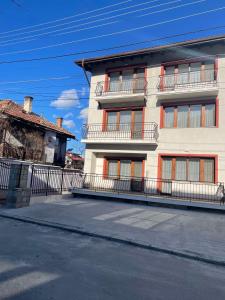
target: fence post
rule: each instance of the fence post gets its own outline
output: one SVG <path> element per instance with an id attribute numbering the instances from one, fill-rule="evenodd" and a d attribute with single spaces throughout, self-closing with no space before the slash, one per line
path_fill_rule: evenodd
<path id="1" fill-rule="evenodd" d="M 64 178 L 63 169 L 61 169 L 62 171 L 61 184 L 61 195 L 63 191 L 63 182 Z"/>
<path id="2" fill-rule="evenodd" d="M 46 186 L 46 197 L 48 194 L 48 187 L 49 177 L 49 173 L 50 167 L 48 167 L 47 179 Z"/>

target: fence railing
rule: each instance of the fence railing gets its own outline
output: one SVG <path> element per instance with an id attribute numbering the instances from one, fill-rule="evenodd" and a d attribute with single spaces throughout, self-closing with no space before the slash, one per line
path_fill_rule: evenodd
<path id="1" fill-rule="evenodd" d="M 62 169 L 56 168 L 43 166 L 43 167 L 34 165 L 33 167 L 32 165 L 31 186 L 31 193 L 34 195 L 42 194 L 46 195 L 53 194 L 59 194 L 63 192 L 64 191 L 68 191 L 75 185 L 77 181 L 76 177 L 80 174 L 79 170 Z"/>
<path id="2" fill-rule="evenodd" d="M 96 174 L 81 174 L 76 177 L 74 188 L 79 189 L 90 189 L 96 191 L 101 191 L 119 193 L 134 193 L 142 195 L 151 196 L 157 196 L 164 197 L 177 198 L 192 201 L 197 201 L 218 202 L 222 203 L 224 200 L 224 184 L 220 183 L 216 184 L 210 183 L 193 182 L 181 181 L 168 180 L 149 178 L 133 178 L 129 177 L 117 178 L 106 178 L 102 175 Z"/>
<path id="3" fill-rule="evenodd" d="M 0 190 L 6 190 L 8 189 L 9 181 L 10 172 L 11 164 L 4 162 L 0 161 Z"/>
<path id="4" fill-rule="evenodd" d="M 120 124 L 112 123 L 104 125 L 102 124 L 87 124 L 83 125 L 82 130 L 82 139 L 107 140 L 111 139 L 116 140 L 148 140 L 154 142 L 156 142 L 158 138 L 158 125 L 154 122 L 150 122 L 148 123 Z"/>
<path id="5" fill-rule="evenodd" d="M 205 70 L 204 72 L 200 71 L 194 71 L 179 73 L 160 75 L 159 78 L 159 82 L 158 87 L 159 91 L 166 91 L 179 89 L 188 88 L 200 88 L 215 87 L 217 86 L 217 82 L 216 75 L 214 70 Z"/>
<path id="6" fill-rule="evenodd" d="M 105 81 L 101 81 L 97 83 L 95 92 L 97 97 L 101 96 L 104 96 L 118 94 L 122 93 L 125 94 L 146 93 L 147 86 L 147 82 L 145 78 L 138 78 L 134 79 L 130 79 Z"/>

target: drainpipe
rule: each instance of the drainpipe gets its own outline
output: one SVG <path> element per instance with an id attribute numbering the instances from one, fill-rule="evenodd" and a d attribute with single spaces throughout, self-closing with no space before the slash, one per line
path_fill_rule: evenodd
<path id="1" fill-rule="evenodd" d="M 87 73 L 84 66 L 84 59 L 82 59 L 82 68 L 86 79 L 89 86 L 90 88 L 90 83 L 89 79 L 87 75 Z"/>

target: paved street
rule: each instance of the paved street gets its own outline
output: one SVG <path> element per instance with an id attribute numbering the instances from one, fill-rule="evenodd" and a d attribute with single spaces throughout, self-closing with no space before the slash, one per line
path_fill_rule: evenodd
<path id="1" fill-rule="evenodd" d="M 0 217 L 0 300 L 45 300 L 52 299 L 91 300 L 96 299 L 101 300 L 116 299 L 120 300 L 133 299 L 160 299 L 175 300 L 186 299 L 223 300 L 225 296 L 225 268 L 175 257 L 147 250 L 93 238 L 89 238 L 72 233 L 11 220 Z"/>
<path id="2" fill-rule="evenodd" d="M 62 199 L 59 197 L 54 196 L 45 198 L 43 203 L 37 199 L 31 206 L 27 208 L 4 210 L 0 211 L 10 215 L 29 218 L 39 221 L 40 220 L 64 225 L 73 228 L 110 237 L 114 237 L 125 240 L 131 240 L 144 245 L 151 245 L 155 247 L 176 251 L 189 255 L 225 262 L 224 252 L 225 246 L 225 219 L 223 214 L 217 214 L 184 210 L 172 209 L 124 203 L 116 201 L 106 201 L 83 198 L 72 198 Z"/>

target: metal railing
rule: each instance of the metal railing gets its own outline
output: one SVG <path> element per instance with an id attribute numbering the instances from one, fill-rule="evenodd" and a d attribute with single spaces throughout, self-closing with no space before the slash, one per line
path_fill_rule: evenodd
<path id="1" fill-rule="evenodd" d="M 119 124 L 112 123 L 104 125 L 105 124 L 87 124 L 83 125 L 82 130 L 82 139 L 107 140 L 111 139 L 116 140 L 146 140 L 156 142 L 158 138 L 158 125 L 154 122 L 149 122 L 149 123 Z"/>
<path id="2" fill-rule="evenodd" d="M 0 162 L 0 190 L 6 190 L 8 189 L 9 181 L 10 172 L 11 164 L 1 161 Z"/>
<path id="3" fill-rule="evenodd" d="M 198 182 L 180 181 L 159 179 L 149 178 L 133 178 L 125 176 L 119 178 L 111 177 L 105 177 L 99 174 L 81 174 L 76 177 L 76 181 L 74 187 L 76 189 L 88 189 L 96 191 L 110 192 L 117 193 L 134 193 L 138 195 L 153 196 L 168 197 L 176 199 L 176 198 L 181 199 L 192 201 L 203 201 L 220 203 L 224 203 L 224 183 L 213 184 L 215 183 L 204 183 Z"/>
<path id="4" fill-rule="evenodd" d="M 121 94 L 131 94 L 146 93 L 147 86 L 147 82 L 145 78 L 135 78 L 137 79 L 112 80 L 107 82 L 105 81 L 101 81 L 97 83 L 95 92 L 97 97 L 101 96 L 116 95 L 123 93 Z"/>
<path id="5" fill-rule="evenodd" d="M 80 170 L 72 170 L 56 168 L 49 166 L 50 167 L 44 166 L 39 166 L 33 165 L 32 167 L 31 184 L 31 191 L 32 195 L 41 195 L 60 194 L 64 191 L 69 191 L 74 185 L 77 181 L 76 177 L 80 174 Z"/>
<path id="6" fill-rule="evenodd" d="M 190 88 L 200 88 L 215 87 L 217 86 L 217 82 L 216 75 L 215 71 L 212 69 L 213 70 L 197 71 L 193 71 L 174 74 L 162 75 L 159 76 L 159 80 L 158 89 L 160 91 L 165 91 L 181 89 L 186 88 L 186 89 Z"/>

